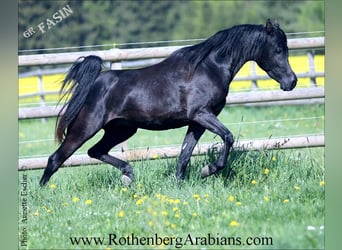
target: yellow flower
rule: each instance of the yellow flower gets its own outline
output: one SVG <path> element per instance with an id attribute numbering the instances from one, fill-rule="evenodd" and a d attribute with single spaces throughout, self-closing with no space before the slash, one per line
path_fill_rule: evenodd
<path id="1" fill-rule="evenodd" d="M 276 157 L 274 155 L 272 158 L 272 161 L 276 161 Z"/>
<path id="2" fill-rule="evenodd" d="M 171 198 L 168 200 L 170 204 L 174 204 L 175 202 L 175 200 Z"/>
<path id="3" fill-rule="evenodd" d="M 143 199 L 139 199 L 136 201 L 136 205 L 141 205 L 143 203 Z"/>
<path id="4" fill-rule="evenodd" d="M 205 198 L 209 197 L 209 194 L 205 193 L 207 194 L 204 194 L 204 197 L 207 197 Z"/>
<path id="5" fill-rule="evenodd" d="M 168 214 L 168 212 L 166 211 L 162 211 L 161 214 L 165 216 L 169 215 Z"/>
<path id="6" fill-rule="evenodd" d="M 175 199 L 175 204 L 179 204 L 180 203 L 180 199 Z"/>
<path id="7" fill-rule="evenodd" d="M 47 213 L 51 213 L 53 211 L 51 209 L 47 209 L 46 211 Z"/>
<path id="8" fill-rule="evenodd" d="M 175 212 L 179 211 L 179 208 L 178 207 L 174 207 L 173 210 Z"/>
<path id="9" fill-rule="evenodd" d="M 180 216 L 179 212 L 178 214 L 177 212 L 174 216 L 175 218 L 179 218 Z"/>
<path id="10" fill-rule="evenodd" d="M 256 180 L 252 180 L 251 183 L 252 185 L 256 185 L 257 183 L 257 181 Z"/>
<path id="11" fill-rule="evenodd" d="M 185 205 L 185 206 L 189 204 L 186 200 L 185 202 L 184 200 L 183 205 Z"/>
<path id="12" fill-rule="evenodd" d="M 79 198 L 77 197 L 75 197 L 71 200 L 75 203 L 77 203 L 79 200 Z"/>
<path id="13" fill-rule="evenodd" d="M 295 190 L 299 191 L 300 189 L 300 187 L 296 185 L 294 187 Z"/>
<path id="14" fill-rule="evenodd" d="M 173 229 L 177 227 L 177 225 L 175 224 L 171 224 L 171 228 L 173 228 Z"/>
<path id="15" fill-rule="evenodd" d="M 236 220 L 232 220 L 229 225 L 232 226 L 239 226 L 240 225 Z"/>
<path id="16" fill-rule="evenodd" d="M 264 200 L 265 202 L 269 202 L 270 201 L 270 197 L 268 196 L 264 196 Z"/>
<path id="17" fill-rule="evenodd" d="M 165 226 L 170 226 L 171 223 L 168 221 L 166 221 L 165 224 Z"/>
<path id="18" fill-rule="evenodd" d="M 235 200 L 234 196 L 230 195 L 228 198 L 228 201 L 233 202 Z"/>
<path id="19" fill-rule="evenodd" d="M 126 192 L 127 190 L 127 188 L 126 187 L 122 187 L 121 190 L 121 192 Z"/>
<path id="20" fill-rule="evenodd" d="M 158 154 L 154 154 L 152 157 L 152 159 L 158 159 L 159 158 Z"/>
<path id="21" fill-rule="evenodd" d="M 122 217 L 121 218 L 125 216 L 124 210 L 123 212 L 122 210 L 118 212 L 118 217 Z"/>
<path id="22" fill-rule="evenodd" d="M 239 206 L 243 204 L 239 201 L 235 203 L 237 204 L 235 205 L 239 205 Z"/>
<path id="23" fill-rule="evenodd" d="M 196 212 L 194 212 L 193 215 L 193 217 L 198 217 L 198 213 Z"/>
<path id="24" fill-rule="evenodd" d="M 321 187 L 324 186 L 325 186 L 325 182 L 324 181 L 320 181 L 319 184 Z"/>
<path id="25" fill-rule="evenodd" d="M 56 188 L 56 185 L 55 184 L 51 184 L 50 187 L 52 190 Z"/>
<path id="26" fill-rule="evenodd" d="M 193 196 L 198 202 L 200 200 L 200 196 L 198 194 L 194 194 Z"/>
<path id="27" fill-rule="evenodd" d="M 134 194 L 133 197 L 135 199 L 137 199 L 139 197 L 138 194 Z"/>
<path id="28" fill-rule="evenodd" d="M 149 221 L 148 224 L 149 226 L 153 226 L 154 224 L 154 222 L 153 221 Z"/>
<path id="29" fill-rule="evenodd" d="M 284 198 L 283 203 L 289 203 L 289 199 L 285 199 Z"/>
<path id="30" fill-rule="evenodd" d="M 68 204 L 67 202 L 63 202 L 62 204 L 64 207 L 69 205 Z"/>
<path id="31" fill-rule="evenodd" d="M 267 168 L 264 169 L 264 174 L 267 175 L 269 174 L 269 169 Z"/>
<path id="32" fill-rule="evenodd" d="M 32 214 L 35 216 L 39 216 L 39 212 L 37 211 Z"/>
<path id="33" fill-rule="evenodd" d="M 88 199 L 85 201 L 86 206 L 87 205 L 88 205 L 92 204 L 92 200 Z"/>

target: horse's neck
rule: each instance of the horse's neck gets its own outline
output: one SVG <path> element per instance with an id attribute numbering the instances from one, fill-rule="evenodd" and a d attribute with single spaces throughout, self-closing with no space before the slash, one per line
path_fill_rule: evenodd
<path id="1" fill-rule="evenodd" d="M 239 45 L 239 46 L 226 50 L 230 52 L 226 54 L 225 57 L 218 58 L 218 56 L 214 51 L 208 58 L 214 62 L 221 71 L 225 79 L 230 83 L 238 72 L 247 61 L 253 61 L 257 58 L 260 51 L 252 48 L 251 44 L 260 44 L 262 41 L 254 41 L 243 39 Z"/>
<path id="2" fill-rule="evenodd" d="M 249 58 L 241 57 L 236 57 L 229 55 L 228 55 L 224 58 L 219 59 L 215 58 L 215 55 L 213 55 L 208 57 L 208 59 L 207 63 L 211 64 L 212 66 L 210 67 L 216 67 L 216 72 L 219 72 L 223 81 L 226 83 L 230 83 L 233 79 L 234 77 L 245 63 L 250 60 Z"/>

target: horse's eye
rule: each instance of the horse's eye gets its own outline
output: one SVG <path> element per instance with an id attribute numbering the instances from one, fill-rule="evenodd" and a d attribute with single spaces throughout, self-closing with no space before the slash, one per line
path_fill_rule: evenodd
<path id="1" fill-rule="evenodd" d="M 276 50 L 276 53 L 279 54 L 282 52 L 282 49 L 278 47 Z"/>

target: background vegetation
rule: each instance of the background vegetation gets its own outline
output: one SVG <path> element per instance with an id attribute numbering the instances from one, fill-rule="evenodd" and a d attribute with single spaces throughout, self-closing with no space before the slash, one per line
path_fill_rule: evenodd
<path id="1" fill-rule="evenodd" d="M 215 1 L 155 1 L 147 0 L 141 1 L 95 0 L 79 1 L 73 0 L 69 1 L 61 0 L 57 1 L 21 0 L 18 7 L 19 13 L 18 31 L 19 35 L 19 50 L 36 49 L 103 44 L 123 43 L 183 39 L 205 38 L 217 31 L 237 24 L 248 23 L 264 24 L 267 18 L 278 19 L 286 32 L 301 32 L 320 31 L 324 30 L 324 1 Z M 53 14 L 63 8 L 67 3 L 73 11 L 73 14 L 59 23 L 54 28 L 40 35 L 36 26 L 43 21 L 47 29 L 46 19 L 52 19 Z M 32 26 L 36 31 L 35 35 L 29 38 L 25 38 L 22 33 Z"/>

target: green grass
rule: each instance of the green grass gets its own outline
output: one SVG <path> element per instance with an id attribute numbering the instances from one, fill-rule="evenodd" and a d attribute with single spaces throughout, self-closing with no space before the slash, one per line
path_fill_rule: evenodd
<path id="1" fill-rule="evenodd" d="M 38 183 L 42 170 L 20 172 L 19 180 L 23 180 L 23 175 L 27 175 L 28 183 L 28 221 L 27 225 L 29 249 L 94 249 L 119 248 L 108 244 L 108 234 L 115 234 L 119 237 L 134 234 L 140 237 L 150 237 L 156 234 L 161 237 L 181 237 L 185 239 L 190 233 L 192 237 L 206 237 L 209 233 L 214 236 L 231 237 L 241 237 L 242 244 L 249 237 L 272 238 L 272 245 L 258 246 L 261 249 L 301 249 L 324 248 L 324 231 L 318 228 L 324 224 L 324 186 L 323 149 L 313 149 L 270 151 L 232 152 L 229 162 L 232 171 L 225 171 L 216 177 L 200 178 L 200 167 L 206 164 L 214 155 L 209 154 L 201 157 L 193 157 L 186 180 L 179 185 L 174 178 L 176 159 L 133 162 L 136 181 L 130 189 L 120 185 L 120 172 L 107 165 L 87 166 L 76 168 L 61 168 L 45 188 L 39 188 Z M 93 243 L 89 246 L 71 244 L 70 237 L 104 237 L 106 241 L 102 246 L 97 246 Z M 191 246 L 189 242 L 183 249 L 197 249 L 204 246 Z M 255 249 L 256 246 L 241 246 L 229 246 L 235 248 Z M 174 248 L 174 246 L 156 246 L 152 249 Z M 215 245 L 204 247 L 215 249 L 228 247 Z M 316 230 L 308 230 L 308 226 L 314 226 Z M 150 250 L 152 246 L 139 246 Z M 127 249 L 127 245 L 120 248 Z"/>
<path id="2" fill-rule="evenodd" d="M 193 156 L 187 170 L 186 180 L 179 184 L 174 176 L 178 159 L 167 159 L 145 160 L 132 162 L 135 180 L 131 188 L 123 187 L 120 182 L 120 171 L 106 164 L 87 166 L 62 168 L 53 176 L 46 187 L 40 188 L 38 184 L 43 170 L 19 172 L 19 234 L 22 239 L 22 231 L 27 228 L 28 249 L 130 249 L 136 246 L 110 244 L 109 237 L 124 237 L 131 236 L 142 237 L 169 237 L 167 244 L 141 245 L 137 248 L 148 249 L 173 249 L 179 247 L 189 249 L 324 249 L 324 229 L 319 228 L 324 225 L 324 148 L 306 148 L 297 150 L 249 151 L 232 151 L 225 170 L 216 176 L 200 179 L 200 169 L 218 156 L 212 150 L 202 156 Z M 257 108 L 237 107 L 226 108 L 220 116 L 237 138 L 241 139 L 287 135 L 324 133 L 324 119 L 320 118 L 256 123 L 255 121 L 324 116 L 324 105 L 307 105 L 305 106 L 261 107 Z M 49 118 L 45 124 L 39 120 L 19 121 L 19 156 L 44 154 L 49 155 L 57 148 L 53 140 L 46 142 L 26 142 L 46 138 L 53 138 L 54 120 Z M 169 132 L 153 132 L 141 131 L 127 143 L 131 148 L 165 144 L 181 144 L 185 132 L 183 128 Z M 89 237 L 90 243 L 75 245 L 70 242 L 72 237 Z M 27 223 L 20 221 L 23 216 L 23 198 L 27 198 Z M 220 140 L 208 132 L 201 141 L 212 142 Z M 219 246 L 216 241 L 225 239 L 230 246 Z M 246 240 L 255 240 L 256 245 L 248 246 Z M 21 182 L 27 182 L 27 195 L 21 193 L 26 187 Z M 96 246 L 94 239 L 104 241 Z M 88 143 L 78 152 L 86 151 Z M 238 124 L 243 119 L 246 124 Z"/>

